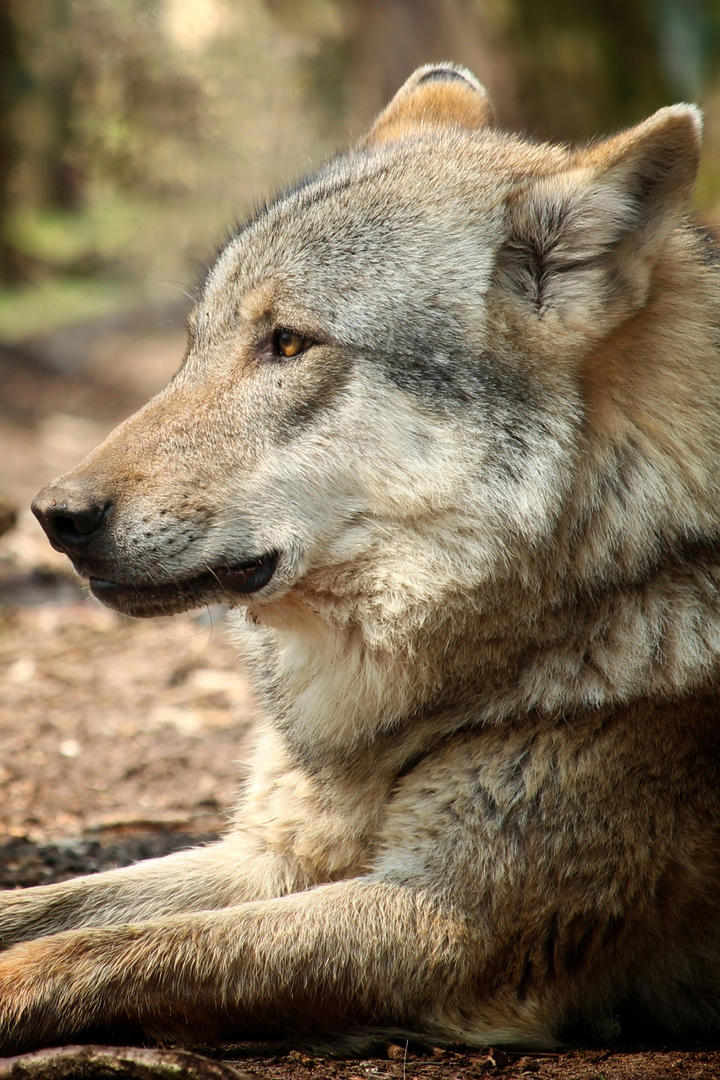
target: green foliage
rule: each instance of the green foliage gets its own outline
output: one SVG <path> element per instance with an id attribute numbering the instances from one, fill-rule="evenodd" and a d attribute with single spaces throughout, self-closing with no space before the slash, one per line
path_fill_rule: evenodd
<path id="1" fill-rule="evenodd" d="M 0 289 L 0 339 L 13 341 L 49 331 L 55 327 L 100 316 L 117 310 L 122 307 L 131 307 L 140 297 L 136 286 L 100 279 L 82 280 L 76 277 L 55 275 L 24 286 Z"/>

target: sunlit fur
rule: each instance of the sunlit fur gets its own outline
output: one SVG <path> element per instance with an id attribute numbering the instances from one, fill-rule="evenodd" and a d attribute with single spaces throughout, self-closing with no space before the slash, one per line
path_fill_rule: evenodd
<path id="1" fill-rule="evenodd" d="M 113 504 L 79 569 L 126 585 L 115 606 L 143 616 L 223 596 L 220 586 L 186 584 L 203 571 L 280 553 L 272 581 L 248 597 L 230 596 L 235 636 L 260 704 L 257 746 L 232 828 L 218 844 L 93 877 L 1 897 L 0 1038 L 7 1049 L 78 1037 L 89 1030 L 138 1031 L 189 1043 L 266 1033 L 361 1042 L 368 1031 L 408 1031 L 439 1041 L 552 1047 L 571 1037 L 610 1039 L 635 1024 L 682 1035 L 720 1030 L 720 799 L 718 737 L 720 534 L 720 254 L 685 218 L 699 155 L 700 120 L 693 106 L 672 106 L 620 135 L 578 149 L 532 143 L 496 129 L 487 95 L 470 72 L 432 64 L 411 77 L 360 144 L 272 202 L 233 236 L 207 277 L 193 314 L 185 363 L 171 384 L 75 469 L 38 496 L 39 506 Z M 271 344 L 281 327 L 310 344 L 282 362 Z"/>

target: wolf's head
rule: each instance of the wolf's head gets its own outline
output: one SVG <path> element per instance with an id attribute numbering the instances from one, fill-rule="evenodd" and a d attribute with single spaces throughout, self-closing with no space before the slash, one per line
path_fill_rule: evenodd
<path id="1" fill-rule="evenodd" d="M 190 319 L 187 355 L 171 383 L 73 470 L 39 493 L 33 507 L 54 546 L 68 554 L 97 597 L 121 611 L 140 616 L 177 611 L 214 599 L 249 605 L 260 619 L 324 596 L 396 610 L 483 586 L 547 557 L 577 490 L 598 400 L 591 359 L 602 345 L 649 305 L 654 277 L 685 210 L 699 155 L 699 116 L 692 106 L 668 107 L 630 131 L 580 150 L 536 144 L 496 130 L 486 92 L 468 71 L 439 64 L 415 71 L 359 145 L 275 199 L 237 231 L 207 276 Z M 608 372 L 603 400 L 620 390 L 622 373 Z"/>

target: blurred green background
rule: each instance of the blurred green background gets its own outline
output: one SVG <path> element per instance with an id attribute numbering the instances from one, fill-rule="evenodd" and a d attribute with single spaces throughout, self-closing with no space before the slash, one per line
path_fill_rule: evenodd
<path id="1" fill-rule="evenodd" d="M 189 290 L 223 230 L 267 192 L 359 134 L 416 64 L 450 58 L 470 66 L 491 91 L 500 122 L 539 137 L 577 141 L 636 122 L 659 106 L 679 100 L 699 101 L 706 113 L 706 149 L 695 209 L 710 223 L 720 218 L 720 0 L 271 0 L 0 0 L 0 339 L 11 342 L 54 327 Z"/>

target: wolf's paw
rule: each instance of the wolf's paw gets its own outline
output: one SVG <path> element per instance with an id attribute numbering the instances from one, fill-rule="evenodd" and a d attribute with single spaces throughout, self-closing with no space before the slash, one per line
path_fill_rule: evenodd
<path id="1" fill-rule="evenodd" d="M 52 1001 L 55 996 L 52 975 L 47 963 L 46 951 L 33 943 L 12 947 L 0 957 L 0 1053 L 7 1053 L 31 1048 L 42 1041 L 42 1037 L 36 1026 L 46 1027 L 53 1011 Z M 29 1037 L 32 1031 L 36 1038 Z"/>
<path id="2" fill-rule="evenodd" d="M 61 1015 L 70 1021 L 73 1010 L 69 1006 L 75 979 L 74 972 L 59 963 L 57 944 L 51 937 L 13 946 L 0 956 L 0 1053 L 6 1054 L 34 1048 L 62 1036 L 64 1028 L 69 1025 L 58 1022 Z"/>
<path id="3" fill-rule="evenodd" d="M 67 933 L 15 945 L 0 955 L 0 1053 L 6 1054 L 35 1048 L 81 1032 L 93 1026 L 103 995 L 103 974 L 94 960 L 85 954 L 87 939 L 80 933 Z"/>

